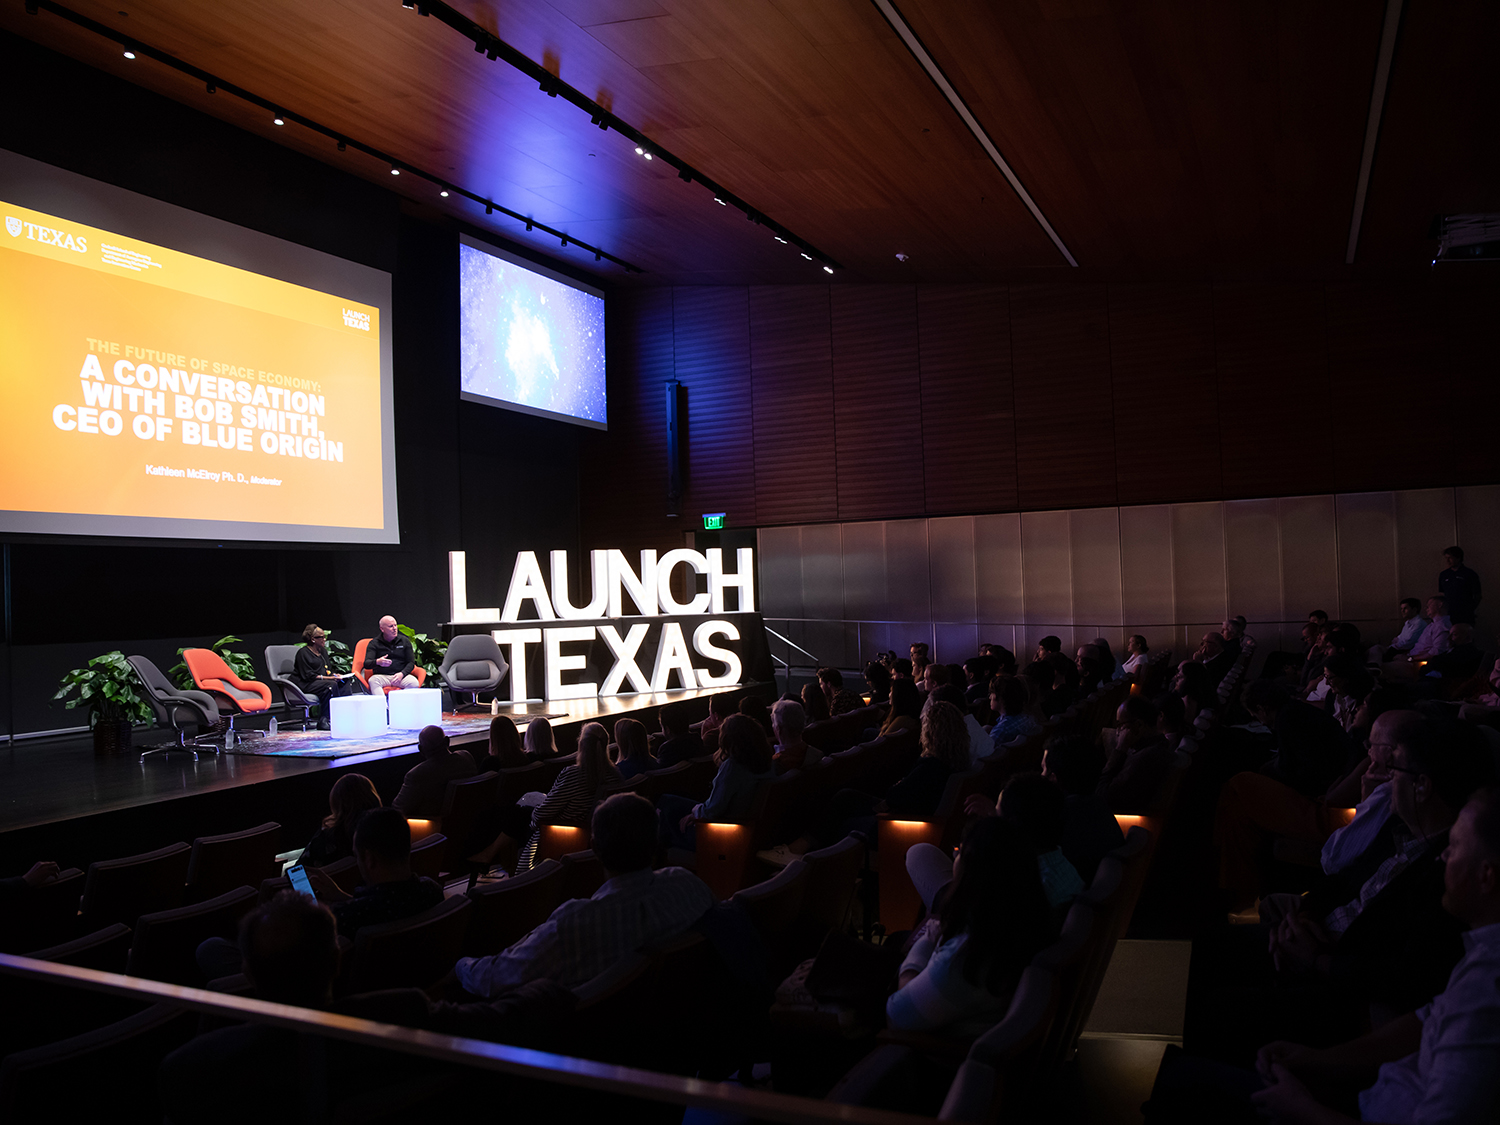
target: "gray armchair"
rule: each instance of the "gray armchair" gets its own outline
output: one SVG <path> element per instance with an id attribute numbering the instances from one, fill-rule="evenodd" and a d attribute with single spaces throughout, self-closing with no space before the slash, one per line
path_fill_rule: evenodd
<path id="1" fill-rule="evenodd" d="M 317 696 L 305 693 L 290 677 L 295 665 L 296 653 L 300 645 L 266 645 L 265 652 L 266 665 L 270 678 L 280 687 L 290 722 L 292 712 L 299 709 L 302 713 L 300 720 L 303 731 L 309 726 L 311 708 L 320 702 Z"/>
<path id="2" fill-rule="evenodd" d="M 203 691 L 178 689 L 146 656 L 133 655 L 126 658 L 145 688 L 147 700 L 158 722 L 171 727 L 178 735 L 178 743 L 149 749 L 142 753 L 141 760 L 152 754 L 166 754 L 173 749 L 182 749 L 193 753 L 194 759 L 198 759 L 197 749 L 201 748 L 217 750 L 217 746 L 199 741 L 197 737 L 188 739 L 182 724 L 186 722 L 201 727 L 216 728 L 219 721 L 218 705 L 213 697 Z"/>
<path id="3" fill-rule="evenodd" d="M 442 679 L 455 696 L 455 711 L 478 709 L 478 694 L 497 690 L 508 674 L 509 667 L 493 638 L 487 634 L 460 634 L 450 641 L 439 672 Z M 463 705 L 457 705 L 458 694 L 469 695 L 470 703 Z"/>

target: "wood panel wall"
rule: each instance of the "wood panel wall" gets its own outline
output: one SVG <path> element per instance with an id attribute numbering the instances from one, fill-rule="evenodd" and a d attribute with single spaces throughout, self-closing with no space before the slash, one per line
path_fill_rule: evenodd
<path id="1" fill-rule="evenodd" d="M 1293 283 L 739 287 L 659 289 L 610 299 L 610 430 L 585 439 L 583 529 L 586 545 L 675 546 L 703 512 L 725 511 L 735 527 L 1426 488 L 1500 481 L 1500 461 L 1489 453 L 1500 392 L 1493 280 L 1426 283 Z M 663 382 L 675 375 L 688 386 L 688 489 L 679 519 L 666 519 Z"/>

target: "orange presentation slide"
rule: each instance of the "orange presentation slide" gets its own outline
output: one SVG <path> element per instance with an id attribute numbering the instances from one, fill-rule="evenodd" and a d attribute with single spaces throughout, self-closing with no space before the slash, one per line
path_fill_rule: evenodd
<path id="1" fill-rule="evenodd" d="M 0 201 L 0 438 L 0 510 L 208 520 L 378 529 L 383 525 L 380 349 L 378 308 Z"/>

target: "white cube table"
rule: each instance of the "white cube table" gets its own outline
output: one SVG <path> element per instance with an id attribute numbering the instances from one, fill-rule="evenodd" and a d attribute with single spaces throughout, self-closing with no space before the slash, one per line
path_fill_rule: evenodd
<path id="1" fill-rule="evenodd" d="M 418 729 L 430 725 L 440 725 L 442 720 L 442 690 L 419 688 L 392 691 L 386 697 L 389 714 L 389 726 L 394 729 Z"/>
<path id="2" fill-rule="evenodd" d="M 382 697 L 362 694 L 331 698 L 330 703 L 330 723 L 332 736 L 336 738 L 359 738 L 372 737 L 383 733 L 386 729 L 386 706 Z"/>

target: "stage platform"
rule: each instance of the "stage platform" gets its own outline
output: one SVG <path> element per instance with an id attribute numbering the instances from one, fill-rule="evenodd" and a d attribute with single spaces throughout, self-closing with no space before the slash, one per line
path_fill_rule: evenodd
<path id="1" fill-rule="evenodd" d="M 336 775 L 352 771 L 367 775 L 387 802 L 394 798 L 405 772 L 416 762 L 416 731 L 387 733 L 376 749 L 358 749 L 338 757 L 309 756 L 305 751 L 329 740 L 327 734 L 284 732 L 254 742 L 255 753 L 201 753 L 198 761 L 182 751 L 140 759 L 141 748 L 168 739 L 171 731 L 136 732 L 133 752 L 107 757 L 96 756 L 89 737 L 14 743 L 0 755 L 0 875 L 20 874 L 36 860 L 52 858 L 66 867 L 142 852 L 198 836 L 243 830 L 271 820 L 283 824 L 283 848 L 304 845 L 327 810 L 327 793 Z M 688 702 L 694 722 L 706 715 L 709 696 L 755 690 L 738 686 L 501 706 L 523 729 L 532 716 L 549 715 L 562 753 L 571 753 L 582 725 L 597 720 L 612 728 L 612 719 L 632 715 L 656 730 L 655 714 L 666 702 Z M 452 745 L 472 748 L 484 756 L 490 715 L 485 712 L 444 716 Z M 273 747 L 285 747 L 285 752 L 264 752 Z"/>

